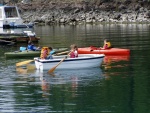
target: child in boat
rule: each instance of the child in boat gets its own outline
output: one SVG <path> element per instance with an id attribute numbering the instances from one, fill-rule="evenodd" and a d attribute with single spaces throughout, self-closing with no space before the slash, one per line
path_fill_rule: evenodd
<path id="1" fill-rule="evenodd" d="M 27 50 L 31 51 L 35 51 L 37 49 L 31 41 L 28 42 Z"/>
<path id="2" fill-rule="evenodd" d="M 49 53 L 49 48 L 48 47 L 44 47 L 41 49 L 41 53 L 40 58 L 42 59 L 46 59 Z"/>
<path id="3" fill-rule="evenodd" d="M 49 54 L 46 59 L 53 59 L 53 56 L 52 55 L 56 52 L 51 48 L 53 47 L 49 47 L 49 52 L 50 50 Z"/>
<path id="4" fill-rule="evenodd" d="M 74 58 L 78 57 L 78 49 L 76 45 L 74 44 L 70 46 L 71 48 L 70 58 Z"/>
<path id="5" fill-rule="evenodd" d="M 111 43 L 106 39 L 105 38 L 103 48 L 100 49 L 107 49 L 111 48 Z"/>

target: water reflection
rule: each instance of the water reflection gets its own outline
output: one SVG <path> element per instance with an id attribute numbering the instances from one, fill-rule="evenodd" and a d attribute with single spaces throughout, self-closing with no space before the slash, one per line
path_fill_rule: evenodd
<path id="1" fill-rule="evenodd" d="M 33 82 L 36 83 L 41 84 L 41 88 L 43 93 L 42 92 L 42 97 L 47 97 L 52 94 L 50 94 L 50 86 L 52 85 L 53 87 L 57 86 L 60 87 L 62 85 L 70 85 L 72 94 L 73 96 L 77 95 L 75 94 L 78 90 L 78 85 L 80 84 L 84 85 L 88 85 L 91 81 L 95 80 L 102 79 L 104 78 L 102 74 L 102 70 L 99 68 L 83 69 L 75 70 L 77 69 L 67 70 L 59 70 L 50 75 L 46 73 L 48 72 L 46 71 L 42 72 L 38 70 L 31 71 L 31 70 L 20 68 L 16 68 L 16 73 L 17 71 L 18 76 L 30 75 L 28 79 L 32 76 L 32 77 L 35 81 Z M 34 77 L 36 78 L 33 78 Z"/>
<path id="2" fill-rule="evenodd" d="M 59 111 L 64 112 L 67 110 L 69 112 L 76 109 L 77 103 L 75 100 L 81 96 L 85 91 L 80 90 L 84 87 L 92 86 L 95 80 L 96 81 L 100 81 L 103 79 L 102 70 L 99 68 L 90 68 L 92 69 L 88 69 L 74 70 L 75 69 L 69 70 L 62 70 L 56 71 L 51 75 L 47 74 L 47 71 L 41 72 L 39 70 L 35 70 L 35 72 L 29 73 L 25 68 L 23 72 L 19 74 L 18 75 L 18 79 L 17 77 L 16 81 L 27 81 L 27 83 L 25 84 L 19 84 L 14 87 L 15 96 L 16 98 L 15 102 L 16 102 L 16 108 L 14 109 L 19 109 L 20 106 L 24 106 L 27 110 L 35 105 L 34 103 L 45 105 L 38 108 L 42 108 L 42 110 L 38 109 L 34 109 L 34 111 L 40 111 L 47 110 L 57 112 Z M 23 95 L 21 97 L 21 95 L 23 91 Z M 31 104 L 27 106 L 26 104 L 30 104 L 29 103 Z M 18 106 L 17 104 L 18 102 L 19 104 Z M 26 73 L 24 73 L 24 72 L 28 72 Z"/>
<path id="3" fill-rule="evenodd" d="M 17 73 L 20 74 L 25 75 L 29 73 L 27 71 L 29 70 L 25 69 L 21 68 L 23 67 L 17 67 L 16 70 Z"/>
<path id="4" fill-rule="evenodd" d="M 130 60 L 130 55 L 122 55 L 124 56 L 121 55 L 119 56 L 105 56 L 104 60 L 103 65 L 105 69 L 106 70 L 112 68 L 119 67 L 117 68 L 126 66 L 128 66 L 124 63 L 124 65 L 122 64 L 116 65 L 116 63 L 120 62 L 126 62 L 127 64 Z M 114 64 L 115 64 L 115 65 L 114 66 Z"/>
<path id="5" fill-rule="evenodd" d="M 137 50 L 135 49 L 139 48 L 137 43 L 145 45 L 144 44 L 148 45 L 149 41 L 143 37 L 147 37 L 147 31 L 149 31 L 149 25 L 145 24 L 100 24 L 92 25 L 88 24 L 86 25 L 66 26 L 60 25 L 62 26 L 35 26 L 36 28 L 37 36 L 38 34 L 41 38 L 41 42 L 40 44 L 44 45 L 48 45 L 49 44 L 55 47 L 55 46 L 64 47 L 68 47 L 73 43 L 71 42 L 75 43 L 79 47 L 95 46 L 99 47 L 103 45 L 103 41 L 105 38 L 109 39 L 114 47 L 116 47 L 127 48 Z"/>
<path id="6" fill-rule="evenodd" d="M 49 82 L 43 74 L 42 72 L 38 72 L 40 73 L 36 73 L 40 76 L 41 86 L 41 88 L 43 92 L 42 95 L 42 97 L 48 98 L 48 97 L 50 93 L 49 90 L 50 92 L 50 83 Z"/>
<path id="7" fill-rule="evenodd" d="M 123 73 L 121 74 L 127 73 L 127 75 L 128 75 L 127 71 L 125 71 L 129 69 L 131 65 L 130 64 L 130 55 L 124 55 L 122 56 L 105 56 L 104 61 L 102 65 L 102 68 L 105 72 L 103 74 L 105 78 L 105 80 L 109 80 L 114 76 L 120 76 L 120 73 Z"/>

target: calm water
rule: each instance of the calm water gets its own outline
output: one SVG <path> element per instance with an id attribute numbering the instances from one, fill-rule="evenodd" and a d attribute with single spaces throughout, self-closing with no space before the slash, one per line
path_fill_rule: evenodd
<path id="1" fill-rule="evenodd" d="M 15 63 L 20 61 L 24 61 L 26 59 L 5 59 L 3 54 L 7 51 L 12 51 L 17 50 L 20 44 L 13 46 L 1 46 L 0 51 L 1 51 L 0 60 L 1 58 L 0 67 L 0 112 L 35 112 L 70 113 L 106 113 L 110 112 L 117 113 L 150 113 L 150 68 L 150 25 L 116 25 L 89 25 L 67 26 L 36 26 L 35 29 L 36 34 L 41 37 L 41 42 L 40 40 L 39 46 L 51 46 L 55 48 L 68 47 L 75 42 L 79 47 L 92 46 L 102 46 L 104 38 L 110 39 L 110 40 L 114 47 L 127 48 L 131 50 L 131 56 L 111 57 L 106 57 L 102 66 L 97 68 L 90 69 L 74 70 L 55 71 L 53 75 L 48 75 L 45 71 L 42 73 L 37 71 L 22 69 L 24 68 L 16 68 Z"/>

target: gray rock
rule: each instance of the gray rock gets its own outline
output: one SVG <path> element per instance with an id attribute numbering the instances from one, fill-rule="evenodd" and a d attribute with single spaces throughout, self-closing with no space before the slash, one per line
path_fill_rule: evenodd
<path id="1" fill-rule="evenodd" d="M 135 7 L 135 11 L 138 11 L 141 7 L 138 3 Z"/>
<path id="2" fill-rule="evenodd" d="M 121 11 L 125 9 L 127 9 L 127 7 L 125 5 L 121 4 L 118 8 L 119 11 Z"/>
<path id="3" fill-rule="evenodd" d="M 98 22 L 102 22 L 106 20 L 104 18 L 100 18 L 98 21 Z"/>
<path id="4" fill-rule="evenodd" d="M 145 15 L 146 18 L 150 18 L 150 11 L 147 11 Z"/>
<path id="5" fill-rule="evenodd" d="M 121 20 L 124 22 L 127 22 L 128 21 L 128 17 L 125 13 L 125 15 L 122 15 L 121 19 L 122 18 Z"/>
<path id="6" fill-rule="evenodd" d="M 68 2 L 57 1 L 49 2 L 49 0 L 40 0 L 40 2 L 35 0 L 30 3 L 29 2 L 28 0 L 23 0 L 24 3 L 17 4 L 22 12 L 21 15 L 24 21 L 33 21 L 37 23 L 52 24 L 50 23 L 63 24 L 69 24 L 74 25 L 79 23 L 83 23 L 88 22 L 86 23 L 106 22 L 149 22 L 150 20 L 150 12 L 146 6 L 141 4 L 145 3 L 141 0 L 142 2 L 139 3 L 137 2 L 130 4 L 133 1 L 129 0 L 126 0 L 114 2 L 112 2 L 113 0 L 109 1 L 103 0 L 98 1 L 98 3 L 94 3 L 94 1 L 86 0 L 74 3 Z"/>
<path id="7" fill-rule="evenodd" d="M 79 13 L 80 12 L 80 8 L 79 10 L 78 8 L 74 10 L 74 13 Z"/>
<path id="8" fill-rule="evenodd" d="M 65 23 L 66 21 L 66 19 L 65 18 L 61 18 L 59 21 L 59 23 Z"/>
<path id="9" fill-rule="evenodd" d="M 121 14 L 117 14 L 119 13 L 115 14 L 114 15 L 113 19 L 119 20 L 121 18 Z"/>
<path id="10" fill-rule="evenodd" d="M 92 23 L 93 22 L 91 18 L 87 18 L 86 21 L 86 23 Z"/>

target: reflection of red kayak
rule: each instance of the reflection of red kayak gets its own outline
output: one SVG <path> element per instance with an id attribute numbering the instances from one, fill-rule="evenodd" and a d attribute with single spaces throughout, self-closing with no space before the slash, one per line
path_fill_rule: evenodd
<path id="1" fill-rule="evenodd" d="M 129 61 L 130 57 L 129 55 L 120 55 L 118 56 L 105 56 L 104 61 L 104 63 L 110 63 L 122 61 Z"/>
<path id="2" fill-rule="evenodd" d="M 120 68 L 128 65 L 128 63 L 126 62 L 127 63 L 124 62 L 123 65 L 121 64 L 116 63 L 121 61 L 129 61 L 130 59 L 130 55 L 122 55 L 112 56 L 108 55 L 104 57 L 104 60 L 103 65 L 105 69 L 116 68 Z M 112 64 L 115 63 L 115 65 Z"/>
<path id="3" fill-rule="evenodd" d="M 130 54 L 130 50 L 128 49 L 117 48 L 103 49 L 95 47 L 87 47 L 85 48 L 78 48 L 78 53 L 81 54 L 98 54 L 113 55 L 129 55 Z"/>

